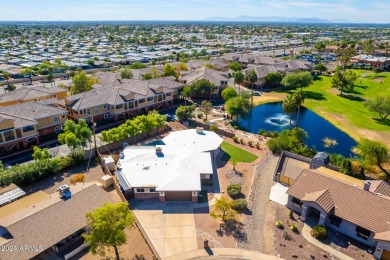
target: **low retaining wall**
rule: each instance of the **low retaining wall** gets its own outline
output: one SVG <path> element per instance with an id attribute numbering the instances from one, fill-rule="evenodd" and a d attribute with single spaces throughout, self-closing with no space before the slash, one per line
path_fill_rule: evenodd
<path id="1" fill-rule="evenodd" d="M 219 128 L 216 131 L 217 134 L 232 138 L 233 136 L 234 138 L 235 134 L 224 130 Z M 197 126 L 202 127 L 206 130 L 210 130 L 210 125 L 196 121 L 195 121 L 197 125 Z"/>

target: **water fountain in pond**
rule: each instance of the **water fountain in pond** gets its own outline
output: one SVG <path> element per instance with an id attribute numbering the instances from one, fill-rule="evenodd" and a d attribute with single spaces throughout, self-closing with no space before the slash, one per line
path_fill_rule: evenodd
<path id="1" fill-rule="evenodd" d="M 282 128 L 283 127 L 289 126 L 290 122 L 290 117 L 287 115 L 278 113 L 273 115 L 272 116 L 265 119 L 265 123 L 271 124 L 272 125 L 277 126 Z M 292 119 L 291 124 L 294 125 L 294 121 Z"/>

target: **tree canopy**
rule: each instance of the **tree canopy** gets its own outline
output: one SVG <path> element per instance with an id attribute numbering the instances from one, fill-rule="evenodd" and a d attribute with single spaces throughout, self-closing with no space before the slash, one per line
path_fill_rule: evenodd
<path id="1" fill-rule="evenodd" d="M 381 96 L 377 96 L 374 100 L 370 100 L 366 102 L 366 106 L 371 110 L 377 112 L 382 120 L 386 120 L 386 119 L 390 114 L 390 96 L 385 97 Z"/>
<path id="2" fill-rule="evenodd" d="M 357 146 L 357 152 L 363 159 L 366 164 L 372 166 L 377 166 L 384 173 L 386 182 L 390 180 L 390 175 L 389 170 L 386 170 L 385 167 L 390 161 L 390 150 L 385 144 L 375 140 L 371 140 L 366 138 L 362 138 L 359 142 Z"/>
<path id="3" fill-rule="evenodd" d="M 91 140 L 92 132 L 89 128 L 87 124 L 85 119 L 80 119 L 77 124 L 72 120 L 66 120 L 66 121 L 63 128 L 63 133 L 59 134 L 58 139 L 61 144 L 65 144 L 69 147 L 73 149 L 77 148 L 77 147 L 81 146 L 85 147 L 90 140 Z"/>
<path id="4" fill-rule="evenodd" d="M 191 95 L 192 97 L 203 98 L 209 98 L 212 92 L 217 89 L 217 86 L 210 82 L 209 80 L 205 79 L 201 79 L 194 82 L 190 85 Z"/>
<path id="5" fill-rule="evenodd" d="M 157 111 L 154 110 L 149 112 L 147 115 L 140 115 L 132 119 L 128 120 L 123 124 L 115 128 L 112 128 L 108 130 L 102 131 L 99 137 L 103 142 L 108 143 L 125 140 L 126 138 L 131 137 L 143 133 L 148 133 L 155 129 L 157 129 L 165 125 L 166 121 L 166 117 L 164 115 L 160 115 Z"/>
<path id="6" fill-rule="evenodd" d="M 242 95 L 231 98 L 225 102 L 225 108 L 228 114 L 230 114 L 233 120 L 237 120 L 239 116 L 245 116 L 247 112 L 251 109 L 251 106 L 249 102 L 248 95 L 247 94 L 243 95 Z"/>
<path id="7" fill-rule="evenodd" d="M 322 52 L 324 52 L 326 48 L 326 44 L 322 41 L 320 41 L 316 43 L 314 47 L 317 51 Z"/>
<path id="8" fill-rule="evenodd" d="M 176 67 L 168 63 L 164 65 L 164 70 L 163 68 L 164 74 L 164 76 L 168 77 L 169 76 L 175 76 L 177 79 L 176 68 Z"/>
<path id="9" fill-rule="evenodd" d="M 332 87 L 337 89 L 340 91 L 340 95 L 342 95 L 344 91 L 345 92 L 349 92 L 353 91 L 354 87 L 354 82 L 357 78 L 357 74 L 350 70 L 344 71 L 338 66 L 333 76 L 332 81 Z"/>
<path id="10" fill-rule="evenodd" d="M 129 68 L 134 69 L 139 69 L 146 68 L 146 65 L 140 62 L 135 62 L 129 66 L 131 67 Z"/>
<path id="11" fill-rule="evenodd" d="M 320 61 L 317 65 L 316 63 L 315 69 L 321 72 L 321 73 L 327 71 L 327 67 L 321 62 Z"/>
<path id="12" fill-rule="evenodd" d="M 280 84 L 283 78 L 283 76 L 278 72 L 271 72 L 267 74 L 265 80 L 266 78 L 266 83 L 271 86 L 276 86 Z"/>
<path id="13" fill-rule="evenodd" d="M 212 109 L 212 103 L 208 101 L 204 100 L 205 101 L 202 101 L 200 108 L 202 112 L 206 115 L 206 121 L 207 119 L 209 114 L 211 113 Z"/>
<path id="14" fill-rule="evenodd" d="M 192 105 L 188 106 L 179 106 L 176 111 L 176 116 L 179 121 L 185 121 L 189 120 L 193 118 L 195 109 L 195 105 Z"/>
<path id="15" fill-rule="evenodd" d="M 215 204 L 214 205 L 214 210 L 210 212 L 210 216 L 211 216 L 215 219 L 221 219 L 223 222 L 228 221 L 235 220 L 237 213 L 233 208 L 234 208 L 234 201 L 229 201 L 224 197 L 219 198 L 221 199 L 217 199 Z"/>
<path id="16" fill-rule="evenodd" d="M 225 88 L 221 93 L 222 98 L 226 101 L 237 96 L 238 95 L 235 89 L 231 87 L 227 87 L 229 88 Z"/>
<path id="17" fill-rule="evenodd" d="M 228 67 L 230 69 L 236 72 L 237 71 L 241 71 L 242 69 L 241 65 L 237 61 L 233 61 L 235 62 L 230 63 Z"/>
<path id="18" fill-rule="evenodd" d="M 125 229 L 134 227 L 135 223 L 135 219 L 126 202 L 113 204 L 107 203 L 91 212 L 86 214 L 87 224 L 87 232 L 83 236 L 85 239 L 84 243 L 88 244 L 90 247 L 90 251 L 94 254 L 98 254 L 104 257 L 106 247 L 114 247 L 116 258 L 120 259 L 118 247 L 126 243 L 126 236 Z"/>
<path id="19" fill-rule="evenodd" d="M 75 94 L 81 93 L 84 92 L 91 90 L 93 85 L 98 83 L 98 80 L 88 75 L 87 74 L 84 70 L 73 77 L 73 85 L 71 88 L 72 92 Z"/>
<path id="20" fill-rule="evenodd" d="M 296 89 L 297 88 L 301 88 L 309 86 L 312 82 L 313 79 L 311 74 L 309 73 L 311 72 L 294 72 L 296 73 L 291 73 L 286 75 L 282 80 L 282 85 L 288 88 Z"/>

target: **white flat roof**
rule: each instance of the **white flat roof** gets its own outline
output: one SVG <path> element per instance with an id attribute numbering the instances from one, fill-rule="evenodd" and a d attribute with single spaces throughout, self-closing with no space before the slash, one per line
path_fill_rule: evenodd
<path id="1" fill-rule="evenodd" d="M 176 131 L 171 133 L 162 140 L 166 145 L 170 147 L 174 147 L 177 153 L 192 153 L 216 150 L 221 144 L 224 140 L 214 132 L 210 131 L 203 131 L 203 133 L 197 133 L 195 129 L 188 129 L 190 130 Z"/>
<path id="2" fill-rule="evenodd" d="M 156 191 L 201 191 L 200 174 L 213 174 L 213 170 L 210 152 L 188 153 L 182 153 L 177 151 L 174 147 L 170 147 L 166 145 L 158 145 L 162 150 L 162 155 L 156 154 L 156 148 L 151 146 L 141 147 L 130 146 L 125 148 L 123 152 L 125 158 L 119 160 L 118 165 L 123 176 L 131 187 L 151 187 L 156 188 Z"/>

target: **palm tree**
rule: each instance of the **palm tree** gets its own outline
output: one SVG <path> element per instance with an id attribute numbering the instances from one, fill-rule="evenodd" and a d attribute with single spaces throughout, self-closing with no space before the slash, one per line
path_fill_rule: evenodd
<path id="1" fill-rule="evenodd" d="M 239 94 L 241 93 L 240 88 L 240 84 L 244 81 L 244 77 L 245 77 L 243 73 L 240 70 L 236 71 L 233 75 L 234 79 L 234 83 L 238 85 L 239 85 Z"/>
<path id="2" fill-rule="evenodd" d="M 293 95 L 293 100 L 295 105 L 297 109 L 297 113 L 296 126 L 294 127 L 298 128 L 298 124 L 300 113 L 300 108 L 304 102 L 305 98 L 305 92 L 301 89 L 303 88 L 298 88 L 294 94 Z"/>
<path id="3" fill-rule="evenodd" d="M 288 95 L 284 100 L 282 104 L 282 107 L 285 114 L 289 115 L 289 121 L 290 129 L 292 128 L 291 117 L 292 113 L 294 113 L 296 109 L 296 107 L 293 96 L 292 95 Z"/>
<path id="4" fill-rule="evenodd" d="M 48 81 L 49 79 L 52 87 L 52 83 L 54 83 L 54 87 L 56 87 L 54 74 L 55 68 L 53 66 L 49 66 L 48 69 L 49 75 L 47 77 Z"/>
<path id="5" fill-rule="evenodd" d="M 30 83 L 28 84 L 32 84 L 32 76 L 33 70 L 29 68 L 26 68 L 22 70 L 22 74 L 26 75 L 29 77 Z"/>
<path id="6" fill-rule="evenodd" d="M 248 75 L 248 79 L 251 84 L 252 92 L 251 101 L 251 105 L 253 108 L 253 91 L 254 87 L 253 85 L 258 79 L 257 73 L 253 70 L 251 71 L 250 71 Z"/>

